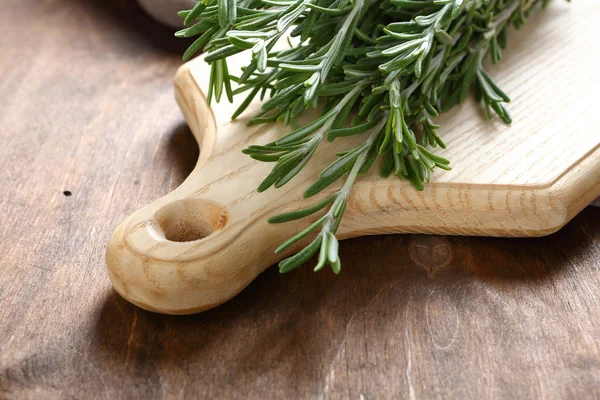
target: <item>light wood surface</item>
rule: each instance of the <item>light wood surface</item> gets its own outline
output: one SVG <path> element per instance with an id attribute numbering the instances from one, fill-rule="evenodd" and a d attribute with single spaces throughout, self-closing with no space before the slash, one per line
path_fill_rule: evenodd
<path id="1" fill-rule="evenodd" d="M 600 42 L 593 36 L 600 13 L 600 2 L 579 2 L 575 4 L 560 3 L 533 17 L 533 21 L 511 39 L 512 45 L 500 67 L 492 69 L 492 74 L 513 99 L 514 125 L 508 126 L 482 118 L 481 109 L 473 100 L 438 119 L 449 148 L 442 154 L 453 161 L 453 171 L 437 171 L 423 192 L 418 192 L 407 182 L 396 179 L 380 179 L 377 165 L 355 185 L 339 232 L 341 238 L 387 233 L 425 233 L 498 236 L 540 236 L 555 232 L 600 194 L 600 134 L 594 115 L 593 99 L 600 90 L 600 76 L 594 56 L 600 53 Z M 236 121 L 229 120 L 243 96 L 233 104 L 221 103 L 209 108 L 204 97 L 208 82 L 209 68 L 201 58 L 179 69 L 175 81 L 177 100 L 200 145 L 200 158 L 190 177 L 175 191 L 133 215 L 119 226 L 108 245 L 107 260 L 109 274 L 115 288 L 122 296 L 145 309 L 172 314 L 195 313 L 223 303 L 247 286 L 258 274 L 282 257 L 273 253 L 274 248 L 308 224 L 306 220 L 276 225 L 266 223 L 269 216 L 314 204 L 319 198 L 303 199 L 301 194 L 338 152 L 355 147 L 365 139 L 360 135 L 322 145 L 304 171 L 283 188 L 259 194 L 255 190 L 273 165 L 255 161 L 240 152 L 249 145 L 273 142 L 284 134 L 286 129 L 277 124 L 247 127 L 246 122 L 261 106 L 257 101 Z M 230 70 L 238 71 L 246 60 L 244 54 L 230 62 Z M 333 187 L 320 198 L 338 188 Z"/>
<path id="2" fill-rule="evenodd" d="M 313 273 L 309 265 L 282 277 L 274 267 L 266 270 L 235 298 L 220 307 L 195 315 L 174 317 L 147 312 L 130 304 L 113 290 L 105 270 L 105 245 L 113 229 L 128 215 L 177 188 L 190 173 L 198 157 L 198 147 L 174 100 L 172 80 L 186 45 L 143 13 L 134 0 L 6 0 L 0 3 L 0 262 L 0 400 L 260 399 L 455 399 L 459 400 L 600 399 L 600 208 L 587 208 L 556 234 L 540 238 L 499 238 L 463 236 L 385 235 L 348 239 L 339 244 L 344 263 L 342 274 Z M 534 17 L 530 23 L 544 23 L 545 19 Z"/>

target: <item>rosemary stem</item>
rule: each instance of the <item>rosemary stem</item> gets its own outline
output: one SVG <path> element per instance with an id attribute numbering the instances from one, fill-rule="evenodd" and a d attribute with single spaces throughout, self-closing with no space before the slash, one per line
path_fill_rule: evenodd
<path id="1" fill-rule="evenodd" d="M 369 146 L 365 146 L 365 149 L 357 159 L 346 180 L 341 190 L 342 195 L 347 198 L 362 166 L 363 166 L 369 150 L 381 132 L 387 121 L 387 118 L 382 118 L 380 122 L 374 127 L 366 142 Z"/>
<path id="2" fill-rule="evenodd" d="M 508 7 L 495 17 L 493 22 L 492 24 L 494 29 L 501 25 L 509 19 L 519 6 L 520 6 L 524 3 L 522 1 L 518 1 Z M 527 2 L 527 0 L 525 0 L 525 5 Z"/>

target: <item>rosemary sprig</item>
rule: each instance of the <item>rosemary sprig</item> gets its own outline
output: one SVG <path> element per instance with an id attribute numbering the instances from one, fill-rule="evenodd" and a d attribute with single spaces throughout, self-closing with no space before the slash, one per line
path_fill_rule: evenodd
<path id="1" fill-rule="evenodd" d="M 332 141 L 359 134 L 365 138 L 362 144 L 338 155 L 320 174 L 316 182 L 305 191 L 305 198 L 316 195 L 345 176 L 342 187 L 324 200 L 308 208 L 272 217 L 271 224 L 304 218 L 327 210 L 303 231 L 283 243 L 276 251 L 280 253 L 318 231 L 310 244 L 280 263 L 280 272 L 292 271 L 318 253 L 317 271 L 328 265 L 338 274 L 341 266 L 335 234 L 341 221 L 352 186 L 358 176 L 368 170 L 379 155 L 384 158 L 381 174 L 384 178 L 392 174 L 409 181 L 420 191 L 435 168 L 450 170 L 450 161 L 433 152 L 431 148 L 446 147 L 432 118 L 465 100 L 472 89 L 490 117 L 494 111 L 505 123 L 512 123 L 505 106 L 510 100 L 485 71 L 485 61 L 489 58 L 495 64 L 500 61 L 507 44 L 507 30 L 511 24 L 518 29 L 537 4 L 546 5 L 549 0 L 199 0 L 193 9 L 181 12 L 186 28 L 176 33 L 178 37 L 198 37 L 185 54 L 186 60 L 202 49 L 206 54 L 205 60 L 212 65 L 208 98 L 219 101 L 224 92 L 230 101 L 235 94 L 249 93 L 231 118 L 239 116 L 257 96 L 270 96 L 250 123 L 278 122 L 295 125 L 295 118 L 310 108 L 320 108 L 319 118 L 271 143 L 248 147 L 244 152 L 254 159 L 274 163 L 274 167 L 258 188 L 260 192 L 285 185 L 308 164 L 323 140 Z M 239 77 L 230 75 L 226 58 L 247 50 L 252 56 Z M 287 35 L 298 38 L 298 43 L 283 51 L 274 51 L 275 44 Z M 233 91 L 231 82 L 239 86 Z"/>

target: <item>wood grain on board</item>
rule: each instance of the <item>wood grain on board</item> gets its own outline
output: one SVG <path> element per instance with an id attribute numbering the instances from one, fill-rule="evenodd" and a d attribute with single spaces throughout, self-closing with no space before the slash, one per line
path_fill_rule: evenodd
<path id="1" fill-rule="evenodd" d="M 491 69 L 497 81 L 513 98 L 514 124 L 508 127 L 497 120 L 491 122 L 482 116 L 482 107 L 472 101 L 437 119 L 449 149 L 440 153 L 453 161 L 452 171 L 438 171 L 422 193 L 415 190 L 409 182 L 398 179 L 380 179 L 377 164 L 354 185 L 339 232 L 341 238 L 387 233 L 423 233 L 498 236 L 541 236 L 557 231 L 600 194 L 600 133 L 591 103 L 600 89 L 600 76 L 594 57 L 600 53 L 600 43 L 593 34 L 600 16 L 600 2 L 582 2 L 571 4 L 563 2 L 545 11 L 544 23 L 527 25 L 514 35 L 513 43 L 499 67 Z M 363 134 L 322 144 L 304 170 L 284 187 L 259 194 L 256 189 L 272 168 L 272 164 L 252 160 L 241 151 L 249 145 L 270 143 L 282 137 L 286 130 L 279 124 L 246 126 L 247 121 L 261 108 L 257 100 L 236 122 L 229 119 L 245 96 L 232 104 L 225 102 L 208 107 L 205 97 L 211 68 L 201 59 L 197 59 L 179 69 L 175 82 L 177 100 L 201 148 L 198 163 L 188 179 L 176 190 L 126 219 L 115 232 L 107 249 L 108 270 L 115 289 L 124 297 L 145 309 L 170 314 L 187 314 L 202 311 L 223 303 L 241 291 L 263 270 L 290 253 L 275 255 L 274 251 L 281 243 L 319 217 L 274 225 L 267 222 L 268 216 L 300 209 L 315 204 L 338 189 L 342 184 L 333 185 L 316 198 L 304 199 L 303 193 L 323 169 L 335 159 L 335 153 L 355 148 L 365 140 Z M 228 64 L 231 71 L 238 71 L 248 59 L 242 54 Z M 309 238 L 291 250 L 296 251 L 313 238 Z M 306 117 L 307 121 L 315 117 L 316 112 Z"/>
<path id="2" fill-rule="evenodd" d="M 283 277 L 273 267 L 262 274 L 238 296 L 222 306 L 199 315 L 172 317 L 146 312 L 128 303 L 113 291 L 105 271 L 104 247 L 115 226 L 130 214 L 178 187 L 194 167 L 199 151 L 175 101 L 172 82 L 186 44 L 145 16 L 133 0 L 6 0 L 0 3 L 0 290 L 0 399 L 188 399 L 192 398 L 247 399 L 289 398 L 306 399 L 575 399 L 600 398 L 600 279 L 600 209 L 589 207 L 558 233 L 542 238 L 522 239 L 413 235 L 384 235 L 345 240 L 339 244 L 344 262 L 342 275 L 314 274 L 308 266 Z M 531 29 L 542 29 L 552 8 L 531 17 Z"/>

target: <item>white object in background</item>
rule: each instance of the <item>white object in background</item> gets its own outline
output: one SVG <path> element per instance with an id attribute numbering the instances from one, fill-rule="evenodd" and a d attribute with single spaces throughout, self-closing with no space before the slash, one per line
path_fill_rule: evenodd
<path id="1" fill-rule="evenodd" d="M 194 0 L 138 0 L 138 2 L 142 8 L 156 20 L 164 24 L 174 28 L 182 28 L 182 19 L 176 14 L 180 11 L 190 9 L 195 5 L 196 1 Z"/>

